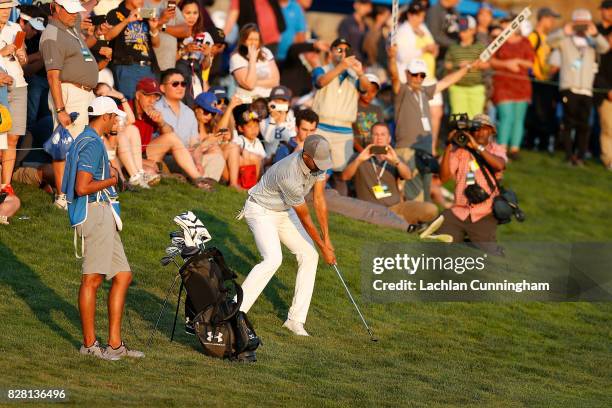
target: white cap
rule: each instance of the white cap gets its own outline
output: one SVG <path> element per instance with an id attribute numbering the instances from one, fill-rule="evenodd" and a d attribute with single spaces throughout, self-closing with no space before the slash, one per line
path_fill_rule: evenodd
<path id="1" fill-rule="evenodd" d="M 109 97 L 105 96 L 101 96 L 95 98 L 89 106 L 88 111 L 89 116 L 100 116 L 104 114 L 114 113 L 115 114 L 122 118 L 126 117 L 126 113 L 118 109 L 118 108 L 114 100 Z"/>
<path id="2" fill-rule="evenodd" d="M 79 0 L 54 0 L 55 2 L 61 6 L 69 13 L 85 12 L 86 10 L 81 4 Z"/>
<path id="3" fill-rule="evenodd" d="M 427 66 L 424 60 L 420 59 L 412 59 L 409 63 L 406 70 L 412 74 L 416 74 L 421 73 L 427 74 Z"/>
<path id="4" fill-rule="evenodd" d="M 19 6 L 19 2 L 18 2 L 15 0 L 1 0 L 0 3 L 0 7 L 1 9 L 10 8 L 14 7 Z"/>
<path id="5" fill-rule="evenodd" d="M 592 16 L 589 10 L 584 8 L 580 8 L 575 10 L 572 12 L 572 21 L 590 21 L 592 20 Z"/>
<path id="6" fill-rule="evenodd" d="M 45 29 L 44 20 L 42 17 L 36 17 L 34 18 L 26 14 L 22 13 L 19 16 L 19 17 L 28 22 L 32 27 L 38 31 L 42 31 Z"/>
<path id="7" fill-rule="evenodd" d="M 380 80 L 377 75 L 376 75 L 372 73 L 366 73 L 365 76 L 370 82 L 376 84 L 380 90 L 381 87 L 381 84 Z"/>

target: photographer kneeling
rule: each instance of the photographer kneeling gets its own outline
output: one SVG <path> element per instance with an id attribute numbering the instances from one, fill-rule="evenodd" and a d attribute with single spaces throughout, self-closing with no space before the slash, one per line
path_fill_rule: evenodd
<path id="1" fill-rule="evenodd" d="M 451 235 L 454 242 L 462 243 L 466 237 L 472 242 L 477 243 L 495 243 L 498 221 L 493 214 L 493 200 L 499 193 L 498 189 L 491 188 L 484 173 L 485 169 L 477 162 L 486 163 L 496 174 L 489 173 L 489 177 L 499 177 L 505 168 L 507 160 L 505 149 L 490 140 L 496 133 L 496 129 L 487 115 L 479 114 L 474 117 L 472 122 L 463 123 L 449 134 L 449 140 L 442 159 L 440 174 L 440 178 L 443 184 L 451 178 L 455 180 L 455 199 L 452 207 L 443 213 L 445 221 L 437 233 Z M 494 245 L 491 251 L 496 252 L 498 246 Z M 487 246 L 480 244 L 481 248 Z"/>

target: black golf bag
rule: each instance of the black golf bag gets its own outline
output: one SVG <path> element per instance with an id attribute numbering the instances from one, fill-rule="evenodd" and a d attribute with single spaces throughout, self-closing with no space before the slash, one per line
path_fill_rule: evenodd
<path id="1" fill-rule="evenodd" d="M 204 354 L 214 357 L 242 361 L 256 361 L 255 351 L 260 344 L 260 340 L 257 336 L 245 313 L 239 311 L 242 301 L 243 293 L 241 287 L 235 282 L 236 274 L 226 265 L 222 253 L 212 246 L 189 258 L 179 271 L 187 292 L 186 307 L 186 317 L 192 320 L 195 329 L 195 333 L 203 347 Z M 237 297 L 237 303 L 233 299 L 233 291 Z"/>

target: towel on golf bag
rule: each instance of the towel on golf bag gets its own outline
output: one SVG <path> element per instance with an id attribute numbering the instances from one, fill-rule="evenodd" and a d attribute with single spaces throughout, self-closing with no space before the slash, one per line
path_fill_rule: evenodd
<path id="1" fill-rule="evenodd" d="M 222 253 L 216 247 L 211 247 L 188 259 L 179 271 L 187 292 L 187 302 L 191 311 L 195 316 L 193 320 L 196 334 L 203 348 L 204 354 L 214 357 L 221 358 L 236 359 L 240 361 L 255 361 L 255 350 L 260 346 L 260 341 L 255 332 L 245 313 L 239 311 L 242 302 L 243 294 L 242 290 L 235 280 L 237 276 L 225 263 Z M 237 302 L 233 301 L 232 290 L 236 293 Z"/>

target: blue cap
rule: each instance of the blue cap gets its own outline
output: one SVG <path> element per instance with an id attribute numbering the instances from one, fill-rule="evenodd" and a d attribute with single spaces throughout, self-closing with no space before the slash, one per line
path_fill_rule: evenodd
<path id="1" fill-rule="evenodd" d="M 224 86 L 216 86 L 209 89 L 209 92 L 213 93 L 217 98 L 218 99 L 228 99 L 227 92 Z"/>
<path id="2" fill-rule="evenodd" d="M 217 114 L 222 114 L 222 111 L 216 107 L 217 102 L 217 98 L 215 94 L 210 92 L 203 92 L 198 95 L 194 101 L 197 106 L 209 112 Z"/>

